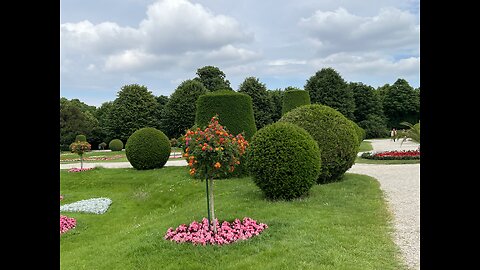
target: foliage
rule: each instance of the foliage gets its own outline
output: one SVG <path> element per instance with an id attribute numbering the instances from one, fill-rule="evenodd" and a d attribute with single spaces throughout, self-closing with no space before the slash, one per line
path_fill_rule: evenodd
<path id="1" fill-rule="evenodd" d="M 302 128 L 290 123 L 279 123 L 278 122 L 260 129 L 255 135 L 252 140 L 247 159 L 252 176 L 255 183 L 263 192 L 268 199 L 276 199 L 289 200 L 301 197 L 307 195 L 310 189 L 315 183 L 319 175 L 321 166 L 320 150 L 317 144 L 310 134 Z"/>
<path id="2" fill-rule="evenodd" d="M 325 183 L 339 180 L 342 176 L 354 163 L 358 150 L 359 145 L 356 133 L 351 121 L 336 110 L 328 106 L 316 104 L 298 107 L 289 112 L 282 117 L 278 122 L 289 122 L 297 125 L 305 129 L 317 142 L 320 150 L 322 162 L 321 171 L 316 183 Z"/>
<path id="3" fill-rule="evenodd" d="M 124 145 L 123 142 L 119 139 L 114 139 L 110 141 L 109 145 L 109 149 L 112 151 L 122 151 Z"/>
<path id="4" fill-rule="evenodd" d="M 71 144 L 71 152 L 74 153 L 75 153 L 81 156 L 86 152 L 90 151 L 91 150 L 91 146 L 88 142 L 84 141 L 77 141 Z"/>
<path id="5" fill-rule="evenodd" d="M 389 128 L 390 127 L 399 129 L 400 123 L 405 121 L 407 122 L 414 123 L 418 122 L 420 115 L 420 101 L 419 96 L 415 90 L 403 79 L 398 79 L 387 91 L 384 98 L 383 105 L 384 113 L 388 120 L 387 124 Z"/>
<path id="6" fill-rule="evenodd" d="M 104 142 L 100 143 L 99 145 L 102 151 L 103 150 L 107 147 L 107 144 Z"/>
<path id="7" fill-rule="evenodd" d="M 362 153 L 361 158 L 377 160 L 415 160 L 420 159 L 420 151 L 418 150 L 399 151 L 395 150 L 397 151 L 393 151 L 375 152 L 377 153 L 372 152 L 368 152 Z"/>
<path id="8" fill-rule="evenodd" d="M 86 138 L 86 136 L 82 134 L 80 134 L 76 136 L 75 141 L 75 142 L 79 141 L 83 141 L 83 142 L 87 141 Z"/>
<path id="9" fill-rule="evenodd" d="M 133 167 L 138 170 L 146 170 L 158 168 L 162 168 L 168 160 L 171 150 L 170 142 L 168 138 L 164 133 L 157 129 L 149 127 L 143 128 L 136 131 L 128 138 L 125 148 L 126 157 Z"/>
<path id="10" fill-rule="evenodd" d="M 258 78 L 252 77 L 248 77 L 240 84 L 238 92 L 243 93 L 248 95 L 252 98 L 253 106 L 254 117 L 257 130 L 273 122 L 272 119 L 272 115 L 274 110 L 272 102 L 268 94 L 265 84 L 261 83 Z"/>
<path id="11" fill-rule="evenodd" d="M 173 138 L 169 140 L 170 144 L 170 145 L 173 149 L 173 147 L 178 147 L 179 145 L 179 141 L 175 138 Z"/>
<path id="12" fill-rule="evenodd" d="M 227 90 L 234 91 L 230 86 L 230 82 L 225 79 L 225 75 L 223 71 L 221 71 L 218 67 L 212 66 L 205 66 L 196 70 L 197 77 L 193 80 L 197 80 L 203 84 L 205 88 L 212 92 L 222 90 Z"/>
<path id="13" fill-rule="evenodd" d="M 233 135 L 219 123 L 219 119 L 217 115 L 212 117 L 207 127 L 203 129 L 198 128 L 195 130 L 188 130 L 185 135 L 185 152 L 184 156 L 186 159 L 190 168 L 190 175 L 194 176 L 205 177 L 209 179 L 224 177 L 233 172 L 240 163 L 240 158 L 245 152 L 249 142 L 244 139 L 243 134 Z"/>
<path id="14" fill-rule="evenodd" d="M 364 129 L 359 126 L 359 125 L 352 121 L 351 122 L 355 130 L 359 144 L 365 139 L 366 133 Z"/>
<path id="15" fill-rule="evenodd" d="M 222 121 L 223 126 L 234 134 L 238 134 L 244 132 L 244 136 L 248 140 L 253 136 L 256 131 L 255 121 L 254 116 L 251 97 L 245 94 L 229 91 L 216 91 L 218 92 L 208 93 L 199 97 L 197 102 L 195 124 L 199 127 L 207 126 L 211 119 L 211 117 L 217 114 Z"/>
<path id="16" fill-rule="evenodd" d="M 158 126 L 158 119 L 156 118 L 156 114 L 158 105 L 155 96 L 148 90 L 146 86 L 141 86 L 136 84 L 122 86 L 121 90 L 119 91 L 111 109 L 108 114 L 108 118 L 105 124 L 108 138 L 117 138 L 125 142 L 131 134 L 137 130 L 144 127 L 154 127 Z"/>
<path id="17" fill-rule="evenodd" d="M 273 123 L 277 121 L 281 118 L 282 114 L 282 109 L 284 96 L 284 92 L 280 89 L 277 89 L 273 90 L 267 90 L 267 92 L 272 103 L 273 109 L 271 117 Z"/>
<path id="18" fill-rule="evenodd" d="M 366 120 L 368 115 L 377 115 L 384 118 L 384 115 L 381 101 L 378 95 L 375 94 L 375 89 L 371 86 L 360 83 L 349 83 L 348 87 L 350 88 L 353 94 L 354 99 L 355 103 L 355 108 L 354 115 L 356 123 Z"/>
<path id="19" fill-rule="evenodd" d="M 197 99 L 202 95 L 207 93 L 208 91 L 201 82 L 194 80 L 188 80 L 181 83 L 170 97 L 164 108 L 163 117 L 161 120 L 161 130 L 170 138 L 177 138 L 183 134 L 184 134 L 185 130 L 193 126 L 195 122 L 196 106 Z"/>
<path id="20" fill-rule="evenodd" d="M 397 133 L 397 138 L 403 138 L 401 144 L 403 144 L 408 138 L 415 142 L 419 143 L 420 145 L 420 121 L 414 125 L 410 124 L 412 123 L 404 122 L 400 123 L 401 125 L 409 127 L 409 129 L 407 130 L 399 130 Z"/>
<path id="21" fill-rule="evenodd" d="M 368 114 L 366 120 L 365 120 L 358 122 L 358 125 L 364 129 L 366 133 L 366 138 L 383 138 L 387 136 L 389 136 L 389 131 L 386 126 L 386 119 L 383 117 L 376 114 Z"/>
<path id="22" fill-rule="evenodd" d="M 295 108 L 304 105 L 309 105 L 310 103 L 310 99 L 309 92 L 302 90 L 287 90 L 289 91 L 285 91 L 284 96 L 282 108 L 282 115 Z"/>
<path id="23" fill-rule="evenodd" d="M 304 88 L 309 92 L 311 103 L 313 104 L 317 103 L 331 107 L 337 110 L 346 117 L 352 120 L 355 120 L 354 116 L 355 108 L 355 102 L 352 91 L 347 85 L 343 78 L 339 74 L 339 73 L 332 68 L 324 68 L 308 79 Z"/>
<path id="24" fill-rule="evenodd" d="M 69 101 L 65 98 L 60 98 L 60 146 L 62 150 L 68 150 L 69 144 L 75 140 L 76 135 L 83 134 L 87 136 L 87 137 L 91 135 L 93 129 L 99 125 L 97 120 L 90 111 L 85 109 L 86 104 L 82 103 Z M 85 111 L 81 111 L 83 107 Z M 81 105 L 84 104 L 85 106 Z"/>

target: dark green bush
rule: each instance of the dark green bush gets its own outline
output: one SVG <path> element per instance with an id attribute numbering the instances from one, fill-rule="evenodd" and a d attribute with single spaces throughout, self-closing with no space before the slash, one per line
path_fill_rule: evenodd
<path id="1" fill-rule="evenodd" d="M 310 103 L 310 99 L 309 92 L 302 90 L 289 90 L 284 93 L 283 105 L 282 110 L 282 115 L 295 108 L 304 105 L 309 105 Z"/>
<path id="2" fill-rule="evenodd" d="M 356 123 L 352 121 L 351 122 L 352 124 L 355 129 L 356 134 L 358 139 L 359 145 L 365 138 L 365 134 L 366 136 L 365 130 L 362 128 Z"/>
<path id="3" fill-rule="evenodd" d="M 87 140 L 86 141 L 86 137 L 87 136 L 83 135 L 79 134 L 81 135 L 77 135 L 75 139 L 75 142 L 79 141 L 83 141 L 86 142 Z"/>
<path id="4" fill-rule="evenodd" d="M 298 107 L 289 112 L 282 117 L 278 122 L 288 122 L 293 123 L 303 128 L 310 133 L 317 142 L 321 153 L 322 162 L 321 171 L 317 183 L 325 183 L 339 180 L 343 175 L 354 163 L 358 150 L 359 145 L 356 132 L 350 120 L 333 108 L 323 105 L 315 104 Z"/>
<path id="5" fill-rule="evenodd" d="M 262 190 L 267 198 L 272 199 L 283 199 L 288 200 L 304 196 L 315 183 L 320 172 L 321 164 L 320 152 L 317 144 L 309 133 L 296 125 L 289 123 L 279 123 L 278 122 L 260 129 L 253 138 L 248 153 L 248 166 L 255 184 Z"/>
<path id="6" fill-rule="evenodd" d="M 143 128 L 136 131 L 128 138 L 125 149 L 127 159 L 135 169 L 141 170 L 145 170 L 157 168 L 162 168 L 168 160 L 171 150 L 170 142 L 167 136 L 162 131 L 150 127 Z"/>
<path id="7" fill-rule="evenodd" d="M 124 145 L 122 141 L 118 139 L 114 139 L 110 141 L 109 145 L 109 149 L 111 149 L 111 151 L 122 151 Z"/>
<path id="8" fill-rule="evenodd" d="M 208 93 L 199 97 L 197 101 L 195 124 L 200 127 L 207 126 L 212 117 L 217 113 L 223 126 L 231 132 L 231 134 L 236 135 L 245 131 L 244 136 L 247 141 L 250 140 L 256 131 L 255 121 L 254 119 L 252 101 L 251 97 L 245 94 L 229 91 L 215 91 L 217 92 Z"/>

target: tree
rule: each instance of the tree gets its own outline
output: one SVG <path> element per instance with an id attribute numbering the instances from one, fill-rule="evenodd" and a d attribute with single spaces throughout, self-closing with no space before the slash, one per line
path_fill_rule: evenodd
<path id="1" fill-rule="evenodd" d="M 184 148 L 185 152 L 184 156 L 186 159 L 190 168 L 190 175 L 204 178 L 206 183 L 207 203 L 207 208 L 209 224 L 212 224 L 214 233 L 216 234 L 216 222 L 214 208 L 214 178 L 218 178 L 233 173 L 235 169 L 240 163 L 242 155 L 245 153 L 248 143 L 241 134 L 235 136 L 229 133 L 229 131 L 219 124 L 218 114 L 211 118 L 208 127 L 204 126 L 195 130 L 187 130 L 185 136 L 185 144 L 181 146 Z"/>
<path id="2" fill-rule="evenodd" d="M 402 144 L 408 139 L 406 138 L 410 138 L 411 140 L 420 144 L 420 121 L 414 125 L 408 122 L 404 122 L 400 123 L 401 125 L 409 127 L 409 129 L 405 131 L 402 131 L 398 132 L 397 137 L 398 138 L 403 138 L 402 142 L 400 143 Z"/>
<path id="3" fill-rule="evenodd" d="M 272 122 L 276 122 L 277 121 L 281 118 L 282 114 L 282 109 L 283 103 L 284 93 L 285 92 L 280 89 L 277 89 L 273 90 L 268 90 L 267 92 L 272 103 L 272 107 L 273 111 L 271 116 Z"/>
<path id="4" fill-rule="evenodd" d="M 366 120 L 368 115 L 373 114 L 371 115 L 376 115 L 383 116 L 383 110 L 382 105 L 379 98 L 375 93 L 375 89 L 368 85 L 361 83 L 357 83 L 351 82 L 348 86 L 352 91 L 355 103 L 355 108 L 354 115 L 356 122 L 360 122 Z"/>
<path id="5" fill-rule="evenodd" d="M 377 88 L 375 92 L 377 95 L 381 103 L 383 104 L 384 99 L 387 93 L 391 86 L 388 83 L 384 85 Z"/>
<path id="6" fill-rule="evenodd" d="M 189 129 L 195 124 L 196 106 L 196 102 L 199 96 L 207 93 L 208 91 L 202 83 L 196 80 L 186 80 L 180 84 L 170 97 L 163 110 L 163 115 L 161 121 L 161 130 L 170 138 L 177 138 L 185 133 L 185 130 Z"/>
<path id="7" fill-rule="evenodd" d="M 88 142 L 84 141 L 77 141 L 71 144 L 71 152 L 74 153 L 78 154 L 80 157 L 81 165 L 81 169 L 83 169 L 83 154 L 91 150 L 91 146 Z"/>
<path id="8" fill-rule="evenodd" d="M 161 95 L 156 97 L 157 102 L 156 117 L 159 121 L 157 126 L 155 128 L 162 130 L 161 129 L 161 119 L 164 118 L 164 112 L 165 106 L 168 102 L 169 98 L 168 96 Z"/>
<path id="9" fill-rule="evenodd" d="M 108 138 L 119 138 L 122 142 L 126 142 L 129 136 L 138 129 L 146 127 L 154 127 L 158 125 L 158 119 L 156 118 L 157 102 L 153 94 L 148 90 L 146 86 L 141 86 L 137 84 L 133 84 L 123 86 L 117 95 L 117 97 L 114 101 L 105 124 Z"/>
<path id="10" fill-rule="evenodd" d="M 304 88 L 309 92 L 312 105 L 313 104 L 318 103 L 324 105 L 326 105 L 335 109 L 351 120 L 355 120 L 354 116 L 355 104 L 352 91 L 349 88 L 344 80 L 339 74 L 339 73 L 332 68 L 324 68 L 308 79 Z"/>
<path id="11" fill-rule="evenodd" d="M 96 118 L 88 111 L 83 112 L 79 106 L 79 102 L 72 102 L 67 99 L 62 97 L 60 100 L 60 145 L 62 150 L 68 150 L 70 144 L 75 141 L 75 137 L 79 134 L 84 134 L 88 139 L 91 134 L 93 130 L 98 126 L 98 122 Z"/>
<path id="12" fill-rule="evenodd" d="M 406 80 L 400 78 L 386 91 L 384 100 L 383 101 L 383 106 L 384 112 L 388 122 L 387 123 L 389 127 L 394 127 L 398 128 L 401 122 L 407 122 L 414 123 L 418 122 L 419 118 L 420 106 L 420 101 L 418 93 L 410 86 Z"/>
<path id="13" fill-rule="evenodd" d="M 200 81 L 209 91 L 228 90 L 234 91 L 230 86 L 230 82 L 225 79 L 225 74 L 218 67 L 212 66 L 205 66 L 196 70 L 197 77 L 193 79 Z"/>
<path id="14" fill-rule="evenodd" d="M 252 77 L 248 77 L 240 84 L 238 92 L 247 94 L 252 98 L 254 114 L 257 130 L 273 122 L 272 119 L 272 115 L 274 110 L 272 102 L 268 94 L 265 84 L 261 83 L 258 78 Z"/>

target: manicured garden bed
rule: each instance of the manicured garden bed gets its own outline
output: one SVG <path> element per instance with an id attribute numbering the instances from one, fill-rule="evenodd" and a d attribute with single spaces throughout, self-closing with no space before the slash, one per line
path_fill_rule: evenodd
<path id="1" fill-rule="evenodd" d="M 398 250 L 390 235 L 392 231 L 391 216 L 387 209 L 379 184 L 375 179 L 364 175 L 346 174 L 342 181 L 324 185 L 315 185 L 306 198 L 289 202 L 282 201 L 274 202 L 265 200 L 261 192 L 249 177 L 215 181 L 215 210 L 217 219 L 232 221 L 237 218 L 249 217 L 268 225 L 268 229 L 250 239 L 223 246 L 197 246 L 187 243 L 178 244 L 164 239 L 167 230 L 206 217 L 205 183 L 190 178 L 187 167 L 166 167 L 161 169 L 141 171 L 133 169 L 98 169 L 77 173 L 70 173 L 61 169 L 61 193 L 64 197 L 62 205 L 87 198 L 110 197 L 115 203 L 102 215 L 72 212 L 67 215 L 76 219 L 76 227 L 60 236 L 60 265 L 62 269 L 286 269 L 403 269 Z"/>
<path id="2" fill-rule="evenodd" d="M 367 159 L 380 160 L 416 160 L 420 159 L 420 151 L 418 150 L 404 150 L 402 151 L 396 150 L 394 151 L 372 152 L 366 152 L 361 155 L 361 158 Z"/>

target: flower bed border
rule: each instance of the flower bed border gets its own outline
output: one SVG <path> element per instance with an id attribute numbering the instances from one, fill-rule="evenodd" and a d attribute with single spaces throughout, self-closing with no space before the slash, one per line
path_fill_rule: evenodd
<path id="1" fill-rule="evenodd" d="M 372 152 L 364 152 L 360 157 L 365 159 L 378 160 L 420 160 L 420 151 L 416 150 L 404 150 L 400 151 L 394 151 Z M 391 153 L 393 155 L 387 155 Z M 386 156 L 382 156 L 382 154 L 384 155 Z M 404 154 L 406 155 L 401 155 Z M 414 154 L 416 155 L 411 155 Z"/>

